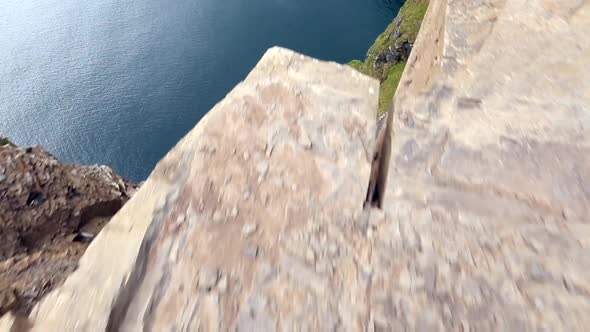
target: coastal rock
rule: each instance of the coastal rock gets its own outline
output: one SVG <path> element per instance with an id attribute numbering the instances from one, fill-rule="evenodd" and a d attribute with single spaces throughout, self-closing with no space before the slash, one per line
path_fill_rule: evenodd
<path id="1" fill-rule="evenodd" d="M 69 274 L 76 269 L 78 260 L 94 236 L 108 220 L 132 195 L 136 189 L 134 185 L 122 179 L 106 166 L 86 166 L 63 164 L 40 147 L 22 148 L 8 144 L 0 147 L 0 290 L 10 290 L 11 300 L 0 301 L 0 315 L 12 309 L 21 314 L 27 314 L 34 304 L 48 292 L 61 284 Z"/>
<path id="2" fill-rule="evenodd" d="M 400 44 L 393 47 L 389 47 L 384 51 L 376 55 L 374 63 L 374 68 L 382 68 L 386 64 L 394 64 L 407 61 L 411 52 L 413 46 L 410 42 L 405 41 Z"/>

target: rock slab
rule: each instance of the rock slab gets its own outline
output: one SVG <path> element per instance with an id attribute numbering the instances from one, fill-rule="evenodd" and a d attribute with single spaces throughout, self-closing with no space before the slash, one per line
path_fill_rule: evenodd
<path id="1" fill-rule="evenodd" d="M 269 50 L 249 76 L 201 120 L 199 124 L 159 163 L 154 172 L 134 197 L 106 227 L 91 245 L 79 268 L 60 290 L 50 294 L 31 316 L 35 330 L 88 331 L 122 330 L 128 331 L 181 329 L 188 330 L 267 329 L 277 325 L 322 328 L 336 324 L 341 317 L 348 317 L 351 310 L 360 310 L 355 303 L 356 294 L 348 294 L 338 302 L 350 304 L 340 309 L 333 303 L 318 310 L 307 305 L 334 290 L 328 289 L 333 263 L 326 259 L 329 246 L 347 243 L 343 235 L 362 212 L 368 187 L 375 142 L 378 82 L 346 66 L 318 61 L 281 48 Z M 338 220 L 341 235 L 328 236 L 331 220 Z M 307 315 L 317 315 L 317 320 L 306 322 Z M 355 320 L 345 324 L 356 326 L 361 323 Z M 309 250 L 313 250 L 313 259 L 307 259 Z M 296 302 L 283 300 L 287 294 Z M 347 259 L 348 264 L 355 264 L 352 256 Z"/>

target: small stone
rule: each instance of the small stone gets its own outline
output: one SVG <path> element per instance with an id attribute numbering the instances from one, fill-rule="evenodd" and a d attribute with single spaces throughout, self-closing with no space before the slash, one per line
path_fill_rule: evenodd
<path id="1" fill-rule="evenodd" d="M 230 175 L 226 177 L 224 181 L 224 185 L 226 185 L 230 183 L 232 179 L 232 176 Z"/>
<path id="2" fill-rule="evenodd" d="M 270 158 L 274 149 L 274 145 L 270 144 L 269 146 L 268 144 L 265 152 L 267 158 Z"/>
<path id="3" fill-rule="evenodd" d="M 243 250 L 243 253 L 245 256 L 254 258 L 257 257 L 258 253 L 258 247 L 256 246 L 250 246 L 252 247 L 248 247 Z"/>
<path id="4" fill-rule="evenodd" d="M 372 209 L 370 212 L 369 221 L 369 225 L 373 227 L 376 227 L 383 223 L 385 219 L 385 213 L 380 209 Z"/>
<path id="5" fill-rule="evenodd" d="M 214 222 L 218 222 L 222 220 L 223 217 L 222 216 L 221 212 L 218 210 L 216 210 L 213 215 L 212 218 Z"/>
<path id="6" fill-rule="evenodd" d="M 230 212 L 230 216 L 233 218 L 236 218 L 238 214 L 238 210 L 237 206 L 234 206 Z"/>
<path id="7" fill-rule="evenodd" d="M 334 243 L 330 243 L 328 246 L 328 253 L 332 256 L 336 256 L 338 253 L 338 246 Z"/>
<path id="8" fill-rule="evenodd" d="M 72 239 L 73 242 L 89 242 L 93 240 L 94 236 L 95 235 L 87 232 L 80 232 L 75 235 L 74 236 Z"/>
<path id="9" fill-rule="evenodd" d="M 245 191 L 243 194 L 243 198 L 244 200 L 248 200 L 250 198 L 251 194 L 249 191 Z"/>
<path id="10" fill-rule="evenodd" d="M 283 188 L 284 186 L 284 180 L 280 178 L 277 178 L 275 182 L 276 186 L 280 187 L 278 188 Z"/>
<path id="11" fill-rule="evenodd" d="M 248 161 L 249 159 L 249 154 L 246 150 L 243 154 L 243 157 L 245 161 Z"/>
<path id="12" fill-rule="evenodd" d="M 310 264 L 315 262 L 315 258 L 316 258 L 314 251 L 310 248 L 308 248 L 306 252 L 306 253 L 305 257 L 307 262 L 310 263 Z"/>
<path id="13" fill-rule="evenodd" d="M 79 232 L 80 236 L 91 239 L 95 237 L 95 235 L 91 233 L 87 232 Z"/>
<path id="14" fill-rule="evenodd" d="M 3 174 L 1 174 L 0 177 L 0 182 L 2 182 L 6 180 L 7 176 Z"/>
<path id="15" fill-rule="evenodd" d="M 269 165 L 267 161 L 263 160 L 264 161 L 260 161 L 256 166 L 256 169 L 259 174 L 259 176 L 263 177 L 266 176 L 267 173 L 269 168 Z"/>
<path id="16" fill-rule="evenodd" d="M 310 149 L 312 147 L 312 143 L 308 135 L 304 132 L 302 132 L 298 140 L 298 143 L 306 149 Z"/>
<path id="17" fill-rule="evenodd" d="M 362 271 L 363 275 L 367 278 L 370 278 L 373 274 L 373 267 L 371 265 L 367 264 L 366 264 L 362 266 Z"/>
<path id="18" fill-rule="evenodd" d="M 225 275 L 220 278 L 218 283 L 217 286 L 217 290 L 218 290 L 220 294 L 223 294 L 227 291 L 228 287 L 228 279 Z"/>
<path id="19" fill-rule="evenodd" d="M 217 269 L 213 270 L 206 268 L 201 268 L 199 275 L 199 281 L 198 279 L 199 287 L 200 289 L 204 290 L 209 291 L 216 285 L 219 278 L 219 272 Z"/>
<path id="20" fill-rule="evenodd" d="M 254 233 L 257 229 L 257 225 L 253 223 L 245 223 L 242 229 L 242 234 L 246 237 L 248 237 Z"/>
<path id="21" fill-rule="evenodd" d="M 545 282 L 551 279 L 552 279 L 552 277 L 550 273 L 544 268 L 544 266 L 538 263 L 533 263 L 529 268 L 529 274 L 531 278 L 531 280 L 538 282 Z"/>

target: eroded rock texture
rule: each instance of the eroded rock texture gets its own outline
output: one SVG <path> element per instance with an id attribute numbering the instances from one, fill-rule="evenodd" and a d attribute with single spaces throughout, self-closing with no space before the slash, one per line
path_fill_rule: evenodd
<path id="1" fill-rule="evenodd" d="M 121 207 L 135 191 L 136 187 L 118 176 L 107 166 L 82 166 L 62 163 L 40 147 L 20 148 L 9 144 L 0 147 L 0 315 L 11 310 L 24 315 L 48 292 L 63 282 L 68 275 L 76 269 L 77 262 L 92 239 L 102 227 Z"/>
<path id="2" fill-rule="evenodd" d="M 586 1 L 450 1 L 433 1 L 419 40 L 397 94 L 394 116 L 390 124 L 390 159 L 383 205 L 386 221 L 375 230 L 383 240 L 382 247 L 375 251 L 391 254 L 375 275 L 374 289 L 388 290 L 375 294 L 373 308 L 388 330 L 393 327 L 465 330 L 585 330 L 590 320 L 590 253 L 588 249 L 590 205 L 590 76 L 586 70 L 590 65 L 590 3 Z M 447 10 L 444 24 L 440 25 L 438 8 Z"/>

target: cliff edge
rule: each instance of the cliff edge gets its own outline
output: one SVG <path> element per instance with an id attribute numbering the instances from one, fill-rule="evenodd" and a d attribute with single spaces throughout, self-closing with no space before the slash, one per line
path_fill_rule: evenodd
<path id="1" fill-rule="evenodd" d="M 134 193 L 136 187 L 113 173 L 108 167 L 70 165 L 62 163 L 40 147 L 20 148 L 6 140 L 0 146 L 0 247 L 0 315 L 12 309 L 19 314 L 28 314 L 34 304 L 47 293 L 62 283 L 68 275 L 76 269 L 78 261 L 88 245 L 106 223 Z"/>

